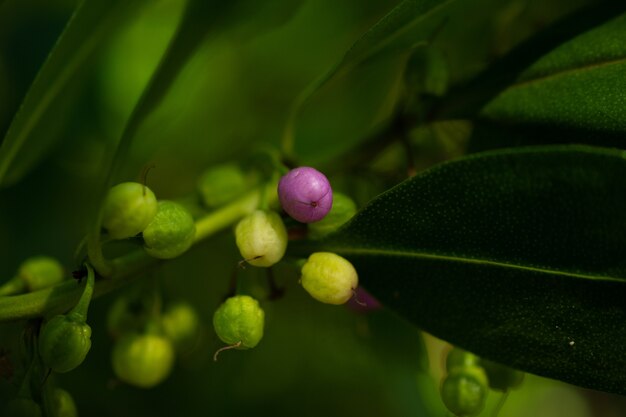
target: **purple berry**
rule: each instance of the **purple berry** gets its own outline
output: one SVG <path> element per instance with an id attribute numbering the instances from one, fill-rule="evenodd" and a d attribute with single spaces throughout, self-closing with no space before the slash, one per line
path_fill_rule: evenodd
<path id="1" fill-rule="evenodd" d="M 300 222 L 305 223 L 309 223 L 318 221 L 325 217 L 331 209 L 332 205 L 332 189 L 328 180 L 322 173 L 311 167 L 300 167 L 292 170 L 282 177 L 278 186 L 278 194 L 282 207 L 291 217 Z"/>

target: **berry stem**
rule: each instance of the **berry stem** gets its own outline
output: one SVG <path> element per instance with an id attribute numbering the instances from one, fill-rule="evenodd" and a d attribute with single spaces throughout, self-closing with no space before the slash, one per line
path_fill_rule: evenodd
<path id="1" fill-rule="evenodd" d="M 498 417 L 499 414 L 507 399 L 510 392 L 511 391 L 507 390 L 501 396 L 498 402 L 494 408 L 491 415 L 493 417 Z"/>
<path id="2" fill-rule="evenodd" d="M 87 270 L 87 281 L 83 292 L 78 302 L 74 308 L 67 314 L 74 317 L 81 322 L 86 322 L 89 305 L 91 301 L 93 295 L 95 283 L 95 274 L 92 266 L 87 263 L 86 262 L 85 266 Z"/>
<path id="3" fill-rule="evenodd" d="M 240 347 L 242 343 L 241 341 L 238 342 L 232 345 L 225 346 L 219 349 L 214 353 L 213 359 L 216 363 L 217 362 L 218 356 L 221 352 L 228 350 L 235 349 Z"/>
<path id="4" fill-rule="evenodd" d="M 71 279 L 57 285 L 30 293 L 9 297 L 0 297 L 0 322 L 14 321 L 62 313 L 75 306 L 82 294 L 82 289 Z M 93 290 L 93 298 L 98 297 L 125 285 L 143 275 L 143 273 L 158 266 L 162 261 L 147 255 L 143 249 L 139 249 L 108 261 L 111 272 L 105 280 L 99 280 Z M 260 197 L 261 188 L 257 188 L 239 199 L 219 209 L 209 213 L 196 221 L 196 233 L 194 244 L 212 236 L 216 233 L 231 226 L 246 215 L 256 210 Z M 264 185 L 268 190 L 277 188 L 277 183 L 271 183 Z M 100 275 L 100 271 L 90 255 L 90 263 Z M 99 235 L 96 235 L 96 242 L 100 243 Z M 275 199 L 275 193 L 267 193 Z"/>

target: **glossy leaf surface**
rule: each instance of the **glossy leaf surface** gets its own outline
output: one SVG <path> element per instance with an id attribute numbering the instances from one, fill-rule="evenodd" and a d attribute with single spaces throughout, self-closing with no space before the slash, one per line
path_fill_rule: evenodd
<path id="1" fill-rule="evenodd" d="M 626 358 L 623 353 L 626 336 L 626 195 L 626 159 L 623 152 L 577 146 L 560 146 L 485 153 L 441 165 L 402 183 L 375 199 L 344 227 L 321 243 L 290 244 L 292 254 L 304 255 L 314 251 L 331 251 L 346 257 L 356 266 L 362 284 L 387 306 L 432 334 L 487 358 L 530 372 L 598 390 L 626 394 Z"/>

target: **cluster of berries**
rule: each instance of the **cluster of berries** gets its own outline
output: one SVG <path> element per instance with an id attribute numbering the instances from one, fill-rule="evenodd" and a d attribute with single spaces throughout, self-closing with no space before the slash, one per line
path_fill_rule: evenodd
<path id="1" fill-rule="evenodd" d="M 447 374 L 442 381 L 440 389 L 442 399 L 447 409 L 456 416 L 463 417 L 469 417 L 479 415 L 485 406 L 487 394 L 489 389 L 496 391 L 504 392 L 517 387 L 523 382 L 524 373 L 477 356 L 459 348 L 454 348 L 448 352 L 446 360 L 446 368 Z"/>
<path id="2" fill-rule="evenodd" d="M 350 198 L 338 193 L 334 195 L 330 184 L 325 175 L 311 167 L 300 167 L 290 171 L 280 179 L 278 186 L 278 198 L 283 210 L 296 221 L 307 224 L 309 231 L 315 239 L 332 232 L 356 213 L 356 207 Z M 281 217 L 276 211 L 266 210 L 257 210 L 241 220 L 235 228 L 236 244 L 245 262 L 251 265 L 261 267 L 269 267 L 282 260 L 287 247 L 288 233 Z M 302 265 L 300 281 L 303 287 L 313 298 L 324 303 L 339 305 L 344 303 L 353 297 L 358 283 L 358 276 L 355 269 L 349 261 L 336 254 L 328 252 L 318 252 L 311 255 Z M 263 336 L 264 313 L 257 300 L 245 295 L 237 295 L 226 300 L 214 314 L 213 322 L 216 333 L 227 346 L 223 349 L 248 349 L 257 345 Z M 339 196 L 339 205 L 334 201 Z"/>

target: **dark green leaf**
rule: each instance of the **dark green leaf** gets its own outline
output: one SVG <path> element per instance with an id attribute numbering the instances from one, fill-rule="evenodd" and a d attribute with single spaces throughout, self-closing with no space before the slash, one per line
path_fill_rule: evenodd
<path id="1" fill-rule="evenodd" d="M 86 65 L 100 47 L 115 30 L 131 8 L 137 5 L 137 1 L 99 1 L 83 1 L 68 23 L 66 28 L 35 79 L 8 130 L 0 148 L 0 186 L 4 186 L 18 181 L 55 143 L 60 137 L 51 131 L 42 131 L 41 125 L 56 127 L 59 115 L 70 115 L 64 103 L 70 87 L 75 86 L 78 79 L 83 76 L 90 66 Z"/>
<path id="2" fill-rule="evenodd" d="M 623 347 L 626 342 L 626 155 L 620 151 L 578 146 L 557 146 L 484 153 L 441 165 L 402 183 L 375 199 L 344 227 L 321 243 L 291 244 L 291 253 L 301 255 L 320 250 L 335 252 L 353 261 L 364 286 L 389 307 L 432 334 L 495 361 L 536 374 L 603 391 L 626 394 L 626 358 Z"/>
<path id="3" fill-rule="evenodd" d="M 613 133 L 626 133 L 626 116 L 624 98 L 626 85 L 626 15 L 621 16 L 562 45 L 543 57 L 523 72 L 516 82 L 507 88 L 483 109 L 482 115 L 488 119 L 511 123 L 561 127 Z"/>

